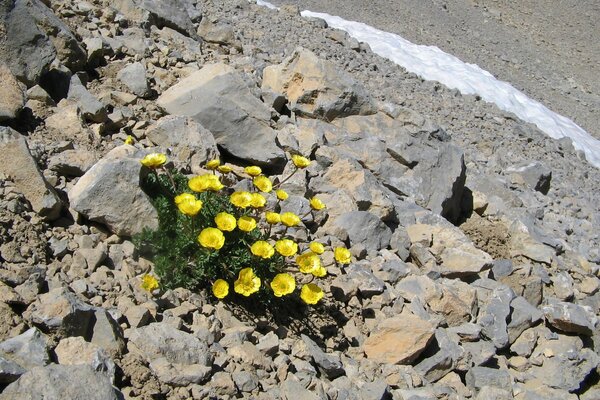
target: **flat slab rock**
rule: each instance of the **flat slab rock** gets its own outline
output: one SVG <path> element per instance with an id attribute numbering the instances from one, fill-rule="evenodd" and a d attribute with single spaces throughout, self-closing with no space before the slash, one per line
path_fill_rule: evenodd
<path id="1" fill-rule="evenodd" d="M 411 314 L 403 314 L 399 316 L 389 318 L 380 323 L 376 330 L 365 342 L 363 346 L 363 350 L 368 358 L 376 362 L 394 364 L 408 364 L 417 358 L 430 342 L 434 335 L 435 328 L 431 323 Z"/>

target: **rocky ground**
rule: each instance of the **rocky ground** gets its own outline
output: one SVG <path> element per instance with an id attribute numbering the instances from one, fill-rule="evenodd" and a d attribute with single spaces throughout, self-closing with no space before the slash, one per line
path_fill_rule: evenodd
<path id="1" fill-rule="evenodd" d="M 532 0 L 520 1 L 518 5 L 511 1 L 497 0 L 377 0 L 373 1 L 353 0 L 328 1 L 308 0 L 273 0 L 273 4 L 294 4 L 305 10 L 324 12 L 351 20 L 363 22 L 389 32 L 394 32 L 414 43 L 436 46 L 466 62 L 477 64 L 501 80 L 506 81 L 554 111 L 571 119 L 596 138 L 600 138 L 600 131 L 596 122 L 600 106 L 600 84 L 596 78 L 600 72 L 600 46 L 597 39 L 599 31 L 600 4 L 593 0 L 560 0 L 549 3 Z"/>
<path id="2" fill-rule="evenodd" d="M 477 99 L 420 79 L 372 53 L 365 46 L 315 20 L 302 19 L 294 6 L 275 12 L 244 1 L 177 0 L 55 1 L 15 0 L 0 3 L 0 57 L 7 65 L 0 66 L 0 151 L 6 159 L 0 166 L 0 398 L 171 399 L 205 398 L 410 399 L 599 399 L 598 317 L 600 309 L 599 199 L 600 176 L 566 140 L 552 141 L 534 127 Z M 140 277 L 154 268 L 130 239 L 145 226 L 156 226 L 156 213 L 139 187 L 140 157 L 154 150 L 170 152 L 174 165 L 186 173 L 199 173 L 201 164 L 217 155 L 235 165 L 260 164 L 276 178 L 283 173 L 287 150 L 302 152 L 313 160 L 311 167 L 288 182 L 289 210 L 303 214 L 306 194 L 318 194 L 329 207 L 314 234 L 326 243 L 348 245 L 356 260 L 344 270 L 329 266 L 325 301 L 318 307 L 249 313 L 229 302 L 219 302 L 208 293 L 176 289 L 153 296 L 140 288 Z M 135 144 L 122 144 L 129 134 Z"/>

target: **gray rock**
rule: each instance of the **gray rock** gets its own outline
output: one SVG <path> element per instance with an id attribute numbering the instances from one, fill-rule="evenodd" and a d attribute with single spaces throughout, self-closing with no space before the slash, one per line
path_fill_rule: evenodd
<path id="1" fill-rule="evenodd" d="M 159 0 L 118 0 L 113 3 L 113 6 L 129 19 L 139 25 L 148 30 L 152 25 L 161 28 L 166 26 L 190 37 L 196 37 L 194 25 L 187 11 L 191 3 L 187 0 L 175 0 L 167 2 Z"/>
<path id="2" fill-rule="evenodd" d="M 510 314 L 510 306 L 511 302 L 516 295 L 511 288 L 507 286 L 500 286 L 493 290 L 486 304 L 482 309 L 478 319 L 478 324 L 482 326 L 482 334 L 493 342 L 497 349 L 502 349 L 510 344 L 507 327 L 507 319 Z"/>
<path id="3" fill-rule="evenodd" d="M 90 365 L 94 371 L 104 373 L 112 382 L 114 381 L 116 368 L 115 364 L 105 351 L 96 345 L 85 341 L 83 337 L 78 336 L 76 337 L 70 337 L 62 339 L 54 349 L 58 363 L 62 365 Z"/>
<path id="4" fill-rule="evenodd" d="M 319 59 L 313 52 L 299 48 L 280 65 L 269 66 L 263 71 L 262 89 L 285 94 L 288 99 L 290 109 L 299 115 L 314 118 L 320 118 L 328 121 L 346 116 L 358 114 L 373 114 L 376 110 L 373 101 L 365 89 L 344 72 L 336 69 L 332 63 Z"/>
<path id="5" fill-rule="evenodd" d="M 121 69 L 117 74 L 117 78 L 128 88 L 131 93 L 143 98 L 149 97 L 151 93 L 146 74 L 146 69 L 142 63 L 138 62 L 133 63 L 128 65 Z"/>
<path id="6" fill-rule="evenodd" d="M 360 282 L 352 276 L 348 274 L 344 274 L 338 276 L 331 282 L 330 287 L 331 292 L 335 299 L 339 301 L 346 302 L 348 301 L 357 294 L 358 288 Z"/>
<path id="7" fill-rule="evenodd" d="M 383 293 L 386 287 L 384 282 L 378 278 L 369 270 L 370 262 L 358 262 L 350 265 L 347 269 L 349 276 L 358 283 L 357 286 L 362 298 L 366 299 Z"/>
<path id="8" fill-rule="evenodd" d="M 353 211 L 342 214 L 334 220 L 332 229 L 335 235 L 342 238 L 347 237 L 351 246 L 358 245 L 364 246 L 368 252 L 374 252 L 385 248 L 389 245 L 392 234 L 391 229 L 383 223 L 380 218 L 369 212 L 363 211 Z"/>
<path id="9" fill-rule="evenodd" d="M 507 391 L 512 392 L 512 380 L 510 375 L 507 370 L 490 368 L 486 367 L 475 366 L 468 371 L 465 377 L 467 386 L 476 392 L 486 386 L 496 387 Z"/>
<path id="10" fill-rule="evenodd" d="M 560 330 L 566 332 L 588 335 L 592 335 L 594 331 L 597 320 L 593 313 L 583 306 L 566 302 L 554 301 L 550 299 L 547 305 L 541 306 L 546 319 L 551 325 Z"/>
<path id="11" fill-rule="evenodd" d="M 381 262 L 377 261 L 372 263 L 372 269 L 373 275 L 382 280 L 393 285 L 397 283 L 399 279 L 406 277 L 410 272 L 410 268 L 403 260 L 397 259 L 399 260 L 390 260 Z"/>
<path id="12" fill-rule="evenodd" d="M 30 369 L 37 366 L 44 366 L 50 363 L 48 339 L 41 331 L 34 327 L 20 335 L 0 343 L 0 356 L 13 361 L 26 370 Z"/>
<path id="13" fill-rule="evenodd" d="M 95 154 L 85 149 L 79 148 L 81 149 L 66 150 L 50 157 L 48 164 L 48 168 L 61 176 L 70 177 L 76 177 L 84 175 L 97 161 Z"/>
<path id="14" fill-rule="evenodd" d="M 510 306 L 512 310 L 508 327 L 509 341 L 512 345 L 522 332 L 538 323 L 542 319 L 543 313 L 533 306 L 524 298 L 520 296 L 517 296 L 511 301 Z"/>
<path id="15" fill-rule="evenodd" d="M 78 76 L 76 74 L 71 77 L 67 98 L 75 102 L 79 108 L 83 117 L 87 120 L 99 123 L 104 122 L 107 118 L 106 110 L 104 106 L 95 96 L 90 93 L 82 83 Z"/>
<path id="16" fill-rule="evenodd" d="M 64 399 L 114 400 L 118 400 L 124 398 L 119 390 L 112 386 L 108 377 L 101 373 L 96 372 L 89 366 L 82 365 L 74 366 L 66 366 L 53 364 L 45 367 L 36 367 L 24 374 L 16 381 L 7 386 L 0 396 L 1 400 L 18 399 L 28 400 L 43 399 L 53 400 Z"/>
<path id="17" fill-rule="evenodd" d="M 204 165 L 207 161 L 218 158 L 219 154 L 215 140 L 211 132 L 206 129 L 200 124 L 194 120 L 188 117 L 168 115 L 158 120 L 156 124 L 147 129 L 146 136 L 155 144 L 163 148 L 173 148 L 173 155 L 181 166 L 185 166 L 189 165 L 196 166 Z"/>
<path id="18" fill-rule="evenodd" d="M 271 356 L 275 355 L 279 349 L 279 338 L 274 332 L 270 332 L 260 338 L 256 346 L 258 350 L 259 350 L 265 354 Z"/>
<path id="19" fill-rule="evenodd" d="M 155 229 L 158 225 L 157 214 L 149 199 L 140 187 L 140 173 L 147 173 L 140 163 L 140 159 L 144 157 L 134 147 L 125 145 L 112 150 L 86 173 L 68 193 L 72 208 L 91 220 L 105 224 L 117 235 L 131 236 L 142 231 L 144 227 Z"/>
<path id="20" fill-rule="evenodd" d="M 58 217 L 62 208 L 62 202 L 50 184 L 46 181 L 31 154 L 25 138 L 17 132 L 8 127 L 0 127 L 0 153 L 11 155 L 11 162 L 1 163 L 0 168 L 0 173 L 11 178 L 18 190 L 23 193 L 32 206 L 33 210 L 46 219 L 53 220 Z"/>
<path id="21" fill-rule="evenodd" d="M 10 70 L 4 63 L 0 63 L 0 80 L 3 84 L 0 88 L 0 121 L 2 121 L 16 118 L 19 113 L 25 104 L 26 99 L 25 94 L 19 84 L 19 83 Z"/>
<path id="22" fill-rule="evenodd" d="M 63 287 L 59 287 L 39 296 L 37 300 L 28 307 L 23 316 L 32 323 L 39 326 L 46 331 L 58 332 L 68 336 L 85 336 L 88 334 L 92 318 L 94 312 L 93 308 L 80 300 L 72 293 Z"/>
<path id="23" fill-rule="evenodd" d="M 118 323 L 107 310 L 101 308 L 94 311 L 93 326 L 90 341 L 104 350 L 109 354 L 114 355 L 121 354 L 125 347 L 125 342 L 122 330 Z"/>
<path id="24" fill-rule="evenodd" d="M 552 171 L 542 163 L 538 162 L 533 162 L 528 164 L 511 167 L 506 169 L 505 173 L 519 176 L 529 187 L 544 194 L 548 194 L 552 176 Z"/>
<path id="25" fill-rule="evenodd" d="M 235 384 L 239 391 L 244 392 L 250 392 L 257 388 L 259 384 L 259 380 L 256 374 L 246 371 L 236 371 L 232 373 L 232 377 Z"/>
<path id="26" fill-rule="evenodd" d="M 289 379 L 285 380 L 281 386 L 281 396 L 283 400 L 295 400 L 299 399 L 306 400 L 317 400 L 321 399 L 314 393 L 303 387 L 301 383 L 294 380 Z"/>
<path id="27" fill-rule="evenodd" d="M 319 347 L 315 342 L 306 335 L 302 334 L 301 337 L 306 347 L 309 354 L 320 371 L 331 380 L 337 377 L 345 374 L 345 370 L 341 361 L 339 355 L 326 353 L 322 350 Z"/>
<path id="28" fill-rule="evenodd" d="M 235 35 L 232 25 L 215 20 L 211 20 L 210 18 L 202 18 L 197 31 L 198 35 L 206 42 L 228 45 L 233 45 L 235 41 Z"/>
<path id="29" fill-rule="evenodd" d="M 360 387 L 358 398 L 365 400 L 383 400 L 387 399 L 390 394 L 389 390 L 390 388 L 388 384 L 384 380 L 380 379 L 377 379 L 372 382 L 368 382 Z"/>
<path id="30" fill-rule="evenodd" d="M 511 352 L 520 356 L 528 357 L 533 350 L 537 342 L 538 335 L 536 330 L 531 328 L 524 331 L 513 343 L 510 348 Z"/>
<path id="31" fill-rule="evenodd" d="M 17 363 L 6 358 L 0 355 L 0 384 L 7 384 L 15 381 L 22 375 L 27 371 L 25 369 Z"/>
<path id="32" fill-rule="evenodd" d="M 242 77 L 230 66 L 223 64 L 208 65 L 184 79 L 164 92 L 156 102 L 172 115 L 190 116 L 213 133 L 218 145 L 222 146 L 225 150 L 235 156 L 256 164 L 273 167 L 284 163 L 284 152 L 275 144 L 276 134 L 270 127 L 270 109 L 251 93 Z"/>

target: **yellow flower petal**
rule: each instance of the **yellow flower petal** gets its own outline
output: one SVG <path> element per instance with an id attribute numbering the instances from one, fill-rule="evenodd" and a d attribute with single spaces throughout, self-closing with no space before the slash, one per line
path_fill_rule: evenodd
<path id="1" fill-rule="evenodd" d="M 264 259 L 268 259 L 272 257 L 274 254 L 274 248 L 268 242 L 264 241 L 256 241 L 251 247 L 251 252 L 256 256 L 260 257 Z"/>
<path id="2" fill-rule="evenodd" d="M 316 270 L 321 267 L 321 260 L 317 254 L 311 252 L 307 252 L 296 257 L 296 263 L 298 264 L 300 272 L 304 273 L 311 274 Z"/>
<path id="3" fill-rule="evenodd" d="M 247 216 L 243 216 L 238 219 L 238 220 L 237 224 L 239 229 L 246 232 L 250 232 L 256 228 L 256 221 L 254 218 Z"/>
<path id="4" fill-rule="evenodd" d="M 225 239 L 223 234 L 220 230 L 216 228 L 209 227 L 202 230 L 198 237 L 198 241 L 203 247 L 210 248 L 217 250 L 221 249 L 223 247 Z"/>
<path id="5" fill-rule="evenodd" d="M 282 201 L 286 200 L 289 196 L 288 195 L 284 190 L 280 189 L 276 191 L 276 195 L 278 199 Z"/>
<path id="6" fill-rule="evenodd" d="M 142 281 L 141 285 L 142 289 L 143 289 L 149 292 L 152 292 L 160 287 L 157 279 L 152 275 L 148 274 L 146 274 L 142 277 Z"/>
<path id="7" fill-rule="evenodd" d="M 146 155 L 141 161 L 140 159 L 141 164 L 148 168 L 157 168 L 161 166 L 166 163 L 167 159 L 166 155 L 161 153 L 153 153 Z"/>
<path id="8" fill-rule="evenodd" d="M 233 168 L 227 165 L 222 165 L 218 167 L 218 171 L 225 174 L 228 173 L 232 172 Z"/>
<path id="9" fill-rule="evenodd" d="M 237 293 L 247 297 L 256 292 L 260 289 L 261 283 L 260 278 L 256 276 L 251 268 L 245 268 L 239 271 L 238 279 L 234 283 L 234 291 Z"/>
<path id="10" fill-rule="evenodd" d="M 198 214 L 202 207 L 203 203 L 202 201 L 197 199 L 194 195 L 188 193 L 184 193 L 175 197 L 174 201 L 178 208 L 180 212 L 184 214 L 192 217 Z"/>
<path id="11" fill-rule="evenodd" d="M 298 250 L 298 244 L 293 241 L 289 239 L 281 239 L 276 242 L 275 247 L 278 253 L 285 257 L 290 257 L 296 254 Z"/>
<path id="12" fill-rule="evenodd" d="M 220 165 L 220 160 L 218 159 L 214 159 L 209 161 L 206 163 L 206 168 L 212 170 L 213 170 L 219 167 Z"/>
<path id="13" fill-rule="evenodd" d="M 323 298 L 324 294 L 322 289 L 316 285 L 312 283 L 308 283 L 302 287 L 300 296 L 303 301 L 308 304 L 312 305 L 316 304 Z"/>
<path id="14" fill-rule="evenodd" d="M 280 297 L 294 292 L 296 285 L 294 277 L 287 273 L 280 273 L 275 276 L 270 285 L 276 297 Z"/>
<path id="15" fill-rule="evenodd" d="M 233 215 L 225 212 L 221 212 L 216 215 L 214 219 L 217 226 L 221 231 L 227 231 L 229 232 L 234 230 L 237 224 L 236 219 Z"/>
<path id="16" fill-rule="evenodd" d="M 272 184 L 271 180 L 267 177 L 263 175 L 259 176 L 258 176 L 253 179 L 253 183 L 260 191 L 265 192 L 267 193 L 272 191 Z"/>
<path id="17" fill-rule="evenodd" d="M 124 144 L 129 145 L 133 145 L 134 141 L 133 137 L 130 135 L 128 135 L 124 142 Z"/>
<path id="18" fill-rule="evenodd" d="M 311 208 L 318 211 L 324 209 L 326 206 L 322 201 L 315 196 L 316 197 L 311 198 L 310 203 Z"/>
<path id="19" fill-rule="evenodd" d="M 249 167 L 245 167 L 245 171 L 248 175 L 253 176 L 257 176 L 261 174 L 262 172 L 261 168 L 257 166 L 247 166 Z"/>
<path id="20" fill-rule="evenodd" d="M 300 155 L 292 155 L 292 160 L 294 164 L 297 168 L 305 168 L 309 166 L 311 161 L 307 158 Z"/>
<path id="21" fill-rule="evenodd" d="M 344 247 L 338 247 L 334 249 L 334 257 L 337 262 L 341 264 L 349 264 L 351 261 L 351 254 L 349 250 Z"/>
<path id="22" fill-rule="evenodd" d="M 211 174 L 206 174 L 204 175 L 198 176 L 191 178 L 188 182 L 188 187 L 192 190 L 196 192 L 204 192 L 208 190 L 215 191 L 221 190 L 224 186 L 220 181 L 218 176 Z"/>
<path id="23" fill-rule="evenodd" d="M 252 198 L 251 205 L 254 208 L 260 208 L 265 206 L 266 204 L 266 198 L 262 195 L 259 193 L 251 193 Z"/>
<path id="24" fill-rule="evenodd" d="M 246 208 L 250 206 L 252 202 L 252 194 L 249 192 L 243 191 L 239 191 L 241 192 L 234 192 L 230 197 L 230 202 L 237 207 L 242 208 Z"/>
<path id="25" fill-rule="evenodd" d="M 281 222 L 281 217 L 279 213 L 271 212 L 266 212 L 265 214 L 265 218 L 268 224 L 276 224 L 280 222 Z"/>
<path id="26" fill-rule="evenodd" d="M 324 253 L 325 249 L 323 244 L 318 242 L 311 242 L 309 246 L 310 250 L 314 253 L 319 254 L 319 255 Z"/>
<path id="27" fill-rule="evenodd" d="M 281 222 L 285 225 L 289 227 L 292 227 L 300 224 L 301 221 L 299 217 L 295 214 L 291 212 L 286 212 L 281 214 Z"/>
<path id="28" fill-rule="evenodd" d="M 228 295 L 229 291 L 229 285 L 225 280 L 221 279 L 217 279 L 214 283 L 212 287 L 212 289 L 213 295 L 219 299 L 223 299 L 224 298 Z"/>

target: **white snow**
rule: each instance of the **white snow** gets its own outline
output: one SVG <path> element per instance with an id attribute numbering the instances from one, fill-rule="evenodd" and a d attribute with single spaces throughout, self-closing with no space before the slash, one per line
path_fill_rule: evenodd
<path id="1" fill-rule="evenodd" d="M 345 20 L 336 16 L 308 11 L 301 11 L 302 16 L 324 19 L 330 27 L 344 30 L 352 37 L 369 45 L 374 53 L 386 58 L 427 80 L 437 81 L 448 87 L 457 89 L 464 94 L 476 94 L 486 101 L 494 103 L 500 108 L 513 113 L 523 120 L 534 124 L 547 135 L 555 139 L 570 137 L 575 148 L 584 152 L 588 161 L 600 169 L 600 141 L 594 138 L 568 118 L 555 113 L 540 103 L 528 97 L 508 83 L 496 79 L 493 75 L 474 64 L 465 63 L 456 57 L 446 53 L 434 46 L 416 45 L 395 34 L 379 30 L 363 23 Z M 265 1 L 257 0 L 257 4 L 276 9 L 278 8 Z"/>

